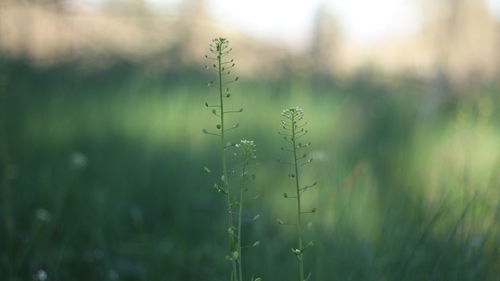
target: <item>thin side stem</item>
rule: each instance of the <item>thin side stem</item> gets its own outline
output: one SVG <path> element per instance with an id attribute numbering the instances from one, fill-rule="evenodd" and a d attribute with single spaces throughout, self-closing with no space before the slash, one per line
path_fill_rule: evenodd
<path id="1" fill-rule="evenodd" d="M 238 268 L 239 266 L 239 280 L 241 281 L 243 280 L 242 275 L 242 262 L 241 243 L 242 235 L 241 237 L 242 221 L 243 201 L 243 194 L 245 186 L 245 176 L 247 164 L 245 160 L 242 172 L 242 181 L 240 189 L 239 213 L 238 216 L 238 231 L 237 233 L 238 237 L 237 250 L 239 253 Z"/>
<path id="2" fill-rule="evenodd" d="M 302 251 L 303 251 L 302 233 L 301 220 L 301 194 L 300 190 L 298 166 L 297 157 L 296 134 L 295 130 L 296 128 L 296 123 L 294 115 L 292 115 L 292 139 L 294 160 L 295 176 L 296 191 L 297 207 L 297 228 L 298 250 L 301 252 L 297 256 L 299 277 L 299 281 L 304 281 L 303 255 Z"/>

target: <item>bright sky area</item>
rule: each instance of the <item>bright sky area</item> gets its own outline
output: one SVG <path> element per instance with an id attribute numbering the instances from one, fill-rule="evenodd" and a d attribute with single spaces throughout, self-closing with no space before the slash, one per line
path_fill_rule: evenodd
<path id="1" fill-rule="evenodd" d="M 368 43 L 388 36 L 405 34 L 418 29 L 421 9 L 419 5 L 421 0 L 283 0 L 208 0 L 210 12 L 220 21 L 230 24 L 235 28 L 256 35 L 292 43 L 308 38 L 307 33 L 311 29 L 312 20 L 320 4 L 324 3 L 337 18 L 345 36 L 360 43 Z M 485 0 L 493 11 L 500 19 L 500 0 Z M 175 3 L 183 0 L 147 0 L 155 4 Z"/>

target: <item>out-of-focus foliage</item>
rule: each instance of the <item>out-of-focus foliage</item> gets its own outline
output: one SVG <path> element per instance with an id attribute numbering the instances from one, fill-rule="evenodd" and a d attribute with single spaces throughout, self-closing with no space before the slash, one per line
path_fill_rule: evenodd
<path id="1" fill-rule="evenodd" d="M 64 8 L 47 11 L 34 6 L 8 11 L 0 2 L 0 173 L 0 280 L 221 280 L 227 278 L 226 243 L 224 204 L 211 185 L 219 177 L 217 141 L 201 133 L 215 122 L 207 117 L 204 102 L 213 95 L 205 86 L 213 77 L 202 71 L 204 50 L 213 30 L 200 13 L 200 1 L 188 1 L 185 8 L 197 24 L 193 25 L 184 17 L 165 23 L 144 14 L 155 14 L 141 1 L 130 1 L 142 7 L 132 16 L 116 8 L 116 1 L 108 1 L 108 14 L 76 17 Z M 281 108 L 300 105 L 306 113 L 313 161 L 301 174 L 305 182 L 318 182 L 316 191 L 304 195 L 304 208 L 318 207 L 305 229 L 315 244 L 308 252 L 305 267 L 314 273 L 310 280 L 497 280 L 500 273 L 500 149 L 500 100 L 494 56 L 484 64 L 455 63 L 454 39 L 449 41 L 431 60 L 431 72 L 395 70 L 390 74 L 376 62 L 345 72 L 330 65 L 343 62 L 345 54 L 327 52 L 339 48 L 339 32 L 328 32 L 331 14 L 319 12 L 314 51 L 296 55 L 270 43 L 239 36 L 232 44 L 243 76 L 232 92 L 235 105 L 246 105 L 237 119 L 241 125 L 231 140 L 252 139 L 257 146 L 257 176 L 251 187 L 261 198 L 249 202 L 245 222 L 260 214 L 260 219 L 251 225 L 245 223 L 247 245 L 259 240 L 259 249 L 245 249 L 245 269 L 266 280 L 291 280 L 296 265 L 289 246 L 295 239 L 294 229 L 276 225 L 276 218 L 293 213 L 295 206 L 282 199 L 284 192 L 293 193 L 293 181 L 287 181 L 289 166 L 278 163 L 282 139 L 278 134 Z M 74 1 L 46 1 L 59 8 Z M 31 25 L 12 25 L 20 18 L 32 20 Z M 52 36 L 32 36 L 28 34 L 59 34 L 55 41 Z M 404 53 L 409 61 L 423 56 Z M 213 170 L 209 175 L 202 172 L 205 165 Z M 482 15 L 480 5 L 470 10 Z"/>
<path id="2" fill-rule="evenodd" d="M 215 142 L 200 132 L 212 122 L 204 116 L 203 103 L 206 98 L 205 75 L 198 72 L 180 76 L 173 72 L 151 73 L 133 65 L 119 64 L 109 70 L 85 74 L 70 64 L 46 69 L 33 68 L 21 61 L 3 61 L 2 108 L 2 238 L 0 264 L 6 280 L 29 279 L 42 268 L 52 280 L 124 279 L 128 280 L 220 280 L 226 271 L 224 236 L 224 218 L 220 200 L 209 184 L 213 179 L 202 172 L 204 165 L 216 167 L 218 156 L 212 148 Z M 464 97 L 432 92 L 408 82 L 383 84 L 366 74 L 352 80 L 313 89 L 310 81 L 299 76 L 279 81 L 243 81 L 234 97 L 247 106 L 240 119 L 246 130 L 238 131 L 234 140 L 251 136 L 258 146 L 259 162 L 255 186 L 262 199 L 249 204 L 250 212 L 261 213 L 261 220 L 246 239 L 262 241 L 259 251 L 248 250 L 247 267 L 267 279 L 287 279 L 295 265 L 287 247 L 294 238 L 293 231 L 278 227 L 274 219 L 293 210 L 280 197 L 292 187 L 285 179 L 289 168 L 279 164 L 281 140 L 277 134 L 281 107 L 300 103 L 308 113 L 315 160 L 302 176 L 319 181 L 318 190 L 306 196 L 305 206 L 318 206 L 308 230 L 316 245 L 310 250 L 306 266 L 314 271 L 316 280 L 344 279 L 359 280 L 454 280 L 459 276 L 466 280 L 494 280 L 498 274 L 499 157 L 497 148 L 500 140 L 497 108 L 499 103 L 496 87 L 483 87 Z"/>

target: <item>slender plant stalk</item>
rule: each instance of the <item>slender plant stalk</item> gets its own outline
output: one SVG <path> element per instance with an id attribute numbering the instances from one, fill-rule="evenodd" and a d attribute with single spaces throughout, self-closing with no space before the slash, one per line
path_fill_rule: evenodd
<path id="1" fill-rule="evenodd" d="M 246 185 L 248 181 L 249 163 L 252 158 L 256 158 L 255 151 L 255 145 L 253 141 L 245 140 L 241 140 L 239 143 L 235 144 L 236 151 L 235 155 L 240 159 L 242 163 L 241 174 L 241 182 L 239 188 L 239 199 L 238 203 L 239 207 L 237 225 L 237 238 L 236 251 L 240 253 L 238 261 L 238 271 L 239 281 L 243 280 L 242 252 L 242 234 L 243 236 L 242 228 L 245 193 L 248 191 Z M 261 242 L 257 241 L 253 243 L 252 247 L 258 246 Z M 262 280 L 259 278 L 252 278 L 251 281 L 257 281 Z M 255 221 L 259 216 L 257 215 L 253 220 Z"/>
<path id="2" fill-rule="evenodd" d="M 299 107 L 292 107 L 284 110 L 281 115 L 287 119 L 282 121 L 282 128 L 286 131 L 283 133 L 279 133 L 285 137 L 283 138 L 291 144 L 291 148 L 282 147 L 281 149 L 292 154 L 293 162 L 289 163 L 292 165 L 293 173 L 289 176 L 294 179 L 295 187 L 295 196 L 290 196 L 286 193 L 284 193 L 284 198 L 290 199 L 292 198 L 296 200 L 297 208 L 296 218 L 297 248 L 292 248 L 292 253 L 297 257 L 298 277 L 298 281 L 303 281 L 308 280 L 310 275 L 306 278 L 304 272 L 303 255 L 306 247 L 314 246 L 312 242 L 307 243 L 304 247 L 303 231 L 302 226 L 302 215 L 316 212 L 316 207 L 309 211 L 304 212 L 301 202 L 302 194 L 303 193 L 316 185 L 316 182 L 310 185 L 302 186 L 300 184 L 300 167 L 309 163 L 313 160 L 308 158 L 306 161 L 307 154 L 299 155 L 299 150 L 309 147 L 310 143 L 304 144 L 298 141 L 301 137 L 308 133 L 304 128 L 307 123 L 301 123 L 303 116 L 303 110 Z M 278 223 L 285 224 L 282 220 L 278 219 Z"/>
<path id="3" fill-rule="evenodd" d="M 231 261 L 232 269 L 230 277 L 230 281 L 243 281 L 242 251 L 242 226 L 244 206 L 244 194 L 247 190 L 246 185 L 248 170 L 250 159 L 255 158 L 255 145 L 253 141 L 245 140 L 241 140 L 239 143 L 227 144 L 226 139 L 226 132 L 233 129 L 237 128 L 239 124 L 234 124 L 230 128 L 226 128 L 226 114 L 243 112 L 243 109 L 235 110 L 227 110 L 224 105 L 225 98 L 229 98 L 231 95 L 227 86 L 229 84 L 238 81 L 238 77 L 228 80 L 223 80 L 231 75 L 231 70 L 235 65 L 233 59 L 226 58 L 232 49 L 228 45 L 228 41 L 224 38 L 215 38 L 210 45 L 210 49 L 211 55 L 204 56 L 209 60 L 215 61 L 211 66 L 206 66 L 207 70 L 212 67 L 217 72 L 218 92 L 219 105 L 210 105 L 205 101 L 205 107 L 212 107 L 212 113 L 219 117 L 219 123 L 215 126 L 220 132 L 213 133 L 203 128 L 205 134 L 216 136 L 220 138 L 222 175 L 221 179 L 222 185 L 214 185 L 218 192 L 223 194 L 226 198 L 227 222 L 228 226 L 227 230 L 228 234 L 230 254 L 225 258 Z M 233 194 L 234 190 L 229 181 L 229 174 L 227 164 L 227 149 L 233 147 L 236 149 L 234 153 L 242 163 L 241 183 L 239 187 L 239 199 Z M 258 246 L 261 242 L 257 241 L 253 243 L 252 247 Z M 261 278 L 252 278 L 252 281 L 261 281 Z M 259 219 L 259 215 L 256 215 L 253 220 Z M 213 81 L 210 81 L 209 86 L 214 85 Z M 205 167 L 206 173 L 211 171 Z"/>
<path id="4" fill-rule="evenodd" d="M 245 162 L 243 167 L 242 174 L 242 181 L 240 189 L 239 209 L 238 216 L 238 225 L 237 238 L 238 236 L 237 250 L 240 254 L 238 262 L 239 278 L 240 281 L 242 281 L 243 280 L 242 275 L 242 252 L 241 241 L 242 235 L 241 231 L 242 227 L 242 223 L 243 203 L 243 196 L 245 185 L 245 176 L 247 163 Z"/>
<path id="5" fill-rule="evenodd" d="M 239 190 L 240 191 L 239 198 L 239 203 L 238 222 L 237 233 L 238 241 L 237 246 L 237 250 L 240 254 L 239 262 L 238 263 L 239 277 L 240 281 L 243 280 L 242 259 L 242 224 L 243 218 L 242 216 L 244 208 L 244 193 L 247 192 L 246 184 L 248 179 L 248 170 L 249 162 L 251 158 L 255 158 L 255 146 L 253 141 L 243 140 L 235 146 L 240 149 L 239 154 L 243 163 L 241 173 L 241 182 Z M 251 246 L 255 247 L 261 243 L 258 241 Z M 253 218 L 255 221 L 259 216 Z M 252 279 L 254 281 L 260 279 Z"/>
<path id="6" fill-rule="evenodd" d="M 224 102 L 223 90 L 222 71 L 222 44 L 219 43 L 216 47 L 217 49 L 217 66 L 219 83 L 218 84 L 220 107 L 220 135 L 222 172 L 223 174 L 223 185 L 226 192 L 226 200 L 228 216 L 228 228 L 233 228 L 233 216 L 231 199 L 230 195 L 231 189 L 229 183 L 229 179 L 227 170 L 226 157 L 226 147 L 225 135 Z M 238 281 L 238 278 L 236 278 L 237 266 L 237 259 L 231 259 L 233 269 L 232 280 Z M 231 252 L 234 243 L 234 239 L 233 235 L 229 232 L 230 248 Z"/>
<path id="7" fill-rule="evenodd" d="M 297 207 L 297 231 L 298 249 L 303 249 L 302 234 L 302 225 L 301 218 L 302 214 L 301 207 L 301 197 L 299 177 L 299 172 L 297 155 L 296 132 L 296 126 L 295 115 L 292 115 L 292 134 L 293 156 L 294 160 L 295 180 L 296 193 Z M 298 265 L 299 279 L 301 281 L 305 280 L 304 279 L 303 254 L 301 253 L 297 258 Z"/>
<path id="8" fill-rule="evenodd" d="M 234 233 L 236 229 L 234 219 L 235 214 L 233 210 L 237 202 L 233 202 L 232 197 L 232 187 L 230 184 L 227 163 L 227 155 L 226 151 L 228 147 L 226 139 L 226 131 L 237 128 L 238 124 L 226 129 L 226 113 L 233 113 L 242 112 L 242 110 L 226 111 L 224 104 L 224 99 L 230 97 L 229 88 L 224 89 L 226 84 L 238 81 L 238 77 L 230 81 L 224 81 L 224 77 L 230 76 L 230 70 L 234 65 L 233 60 L 226 60 L 225 58 L 231 50 L 228 45 L 228 41 L 224 38 L 215 38 L 210 45 L 210 51 L 212 56 L 205 57 L 216 62 L 211 66 L 216 70 L 219 98 L 219 105 L 209 105 L 206 101 L 205 105 L 208 107 L 213 107 L 212 113 L 219 117 L 219 123 L 216 127 L 219 132 L 215 133 L 210 132 L 205 129 L 202 131 L 206 134 L 220 137 L 221 160 L 222 172 L 222 186 L 215 185 L 216 189 L 226 196 L 226 204 L 229 245 L 231 255 L 227 257 L 231 262 L 232 266 L 232 271 L 230 277 L 230 281 L 242 281 L 241 251 L 241 220 L 242 206 L 240 205 L 237 220 L 238 228 L 236 237 Z M 243 195 L 240 193 L 240 200 L 239 204 L 241 204 Z M 210 81 L 209 86 L 215 84 Z M 207 69 L 211 67 L 206 66 Z M 209 171 L 208 167 L 206 170 Z"/>

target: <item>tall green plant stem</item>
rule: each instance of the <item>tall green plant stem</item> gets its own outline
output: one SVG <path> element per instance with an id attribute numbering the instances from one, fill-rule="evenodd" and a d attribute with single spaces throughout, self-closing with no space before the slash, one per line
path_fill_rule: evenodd
<path id="1" fill-rule="evenodd" d="M 243 166 L 242 173 L 242 181 L 240 189 L 239 211 L 238 216 L 238 225 L 237 238 L 238 236 L 237 250 L 239 253 L 238 268 L 239 266 L 239 280 L 241 281 L 243 280 L 242 275 L 242 256 L 241 249 L 242 251 L 241 242 L 241 232 L 243 205 L 243 195 L 245 187 L 245 178 L 247 166 L 247 161 L 245 161 Z"/>
<path id="2" fill-rule="evenodd" d="M 225 133 L 223 92 L 222 73 L 222 44 L 219 43 L 217 53 L 217 61 L 219 84 L 220 110 L 220 115 L 221 147 L 223 180 L 224 188 L 226 191 L 226 200 L 228 216 L 228 229 L 231 229 L 233 226 L 233 216 L 230 195 L 230 191 L 229 180 L 227 171 L 225 147 Z M 233 255 L 231 260 L 233 269 L 231 276 L 231 280 L 238 281 L 237 272 L 237 262 Z M 229 231 L 230 249 L 232 253 L 232 246 L 234 239 L 233 235 Z M 242 254 L 238 252 L 239 256 Z"/>
<path id="3" fill-rule="evenodd" d="M 304 281 L 304 277 L 303 258 L 302 260 L 303 255 L 302 250 L 303 252 L 302 232 L 301 213 L 302 215 L 301 206 L 301 194 L 299 182 L 299 175 L 297 159 L 297 155 L 296 134 L 296 124 L 295 117 L 296 116 L 292 115 L 292 140 L 294 161 L 295 177 L 296 192 L 297 208 L 297 231 L 298 249 L 300 252 L 297 256 L 298 267 L 299 277 L 299 281 Z"/>

